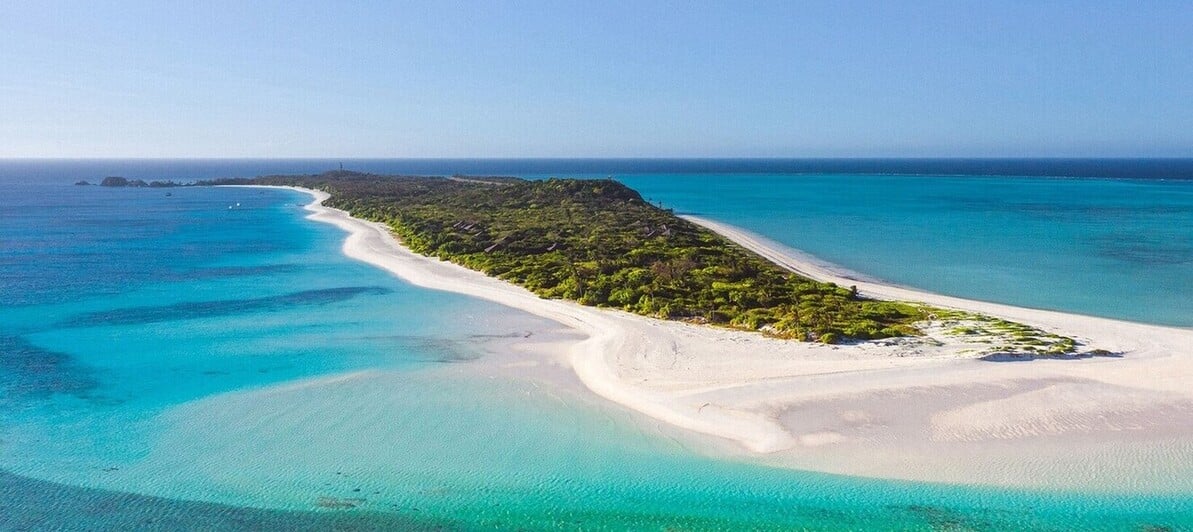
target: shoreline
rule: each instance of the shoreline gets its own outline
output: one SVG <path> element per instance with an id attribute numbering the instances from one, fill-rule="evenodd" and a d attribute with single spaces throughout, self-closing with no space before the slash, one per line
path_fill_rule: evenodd
<path id="1" fill-rule="evenodd" d="M 857 285 L 862 296 L 885 300 L 901 300 L 927 303 L 935 306 L 981 313 L 1013 320 L 1041 320 L 1041 324 L 1029 323 L 1029 325 L 1046 326 L 1049 319 L 1072 318 L 1102 322 L 1106 324 L 1120 324 L 1133 327 L 1193 332 L 1193 328 L 1133 321 L 1055 310 L 1031 308 L 946 295 L 886 282 L 824 262 L 811 255 L 744 229 L 694 215 L 676 215 L 712 231 L 732 242 L 758 254 L 793 272 L 818 281 L 835 283 L 841 286 Z"/>
<path id="2" fill-rule="evenodd" d="M 685 430 L 736 443 L 742 450 L 713 449 L 709 451 L 778 466 L 871 477 L 1025 487 L 1088 487 L 1089 482 L 1101 482 L 1106 489 L 1193 492 L 1193 481 L 1157 487 L 1162 478 L 1180 477 L 1170 462 L 1189 464 L 1193 451 L 1193 393 L 1186 389 L 1193 372 L 1193 331 L 978 302 L 841 277 L 800 257 L 799 253 L 742 230 L 693 216 L 689 219 L 785 267 L 816 279 L 857 286 L 868 297 L 922 302 L 992 315 L 1072 336 L 1124 354 L 1124 358 L 996 363 L 961 357 L 956 345 L 926 346 L 911 342 L 869 342 L 844 347 L 772 339 L 759 334 L 660 320 L 564 301 L 543 299 L 522 288 L 457 265 L 413 253 L 401 245 L 384 225 L 357 219 L 323 205 L 327 193 L 293 187 L 267 187 L 289 189 L 312 195 L 308 218 L 339 227 L 348 233 L 342 247 L 343 254 L 383 269 L 417 286 L 479 297 L 555 321 L 587 336 L 559 354 L 589 391 L 629 409 Z M 1098 463 L 1067 463 L 1073 456 L 1117 461 L 1117 468 Z M 891 409 L 892 399 L 911 395 L 914 401 L 894 401 L 900 408 Z M 1163 463 L 1148 456 L 1163 451 Z"/>

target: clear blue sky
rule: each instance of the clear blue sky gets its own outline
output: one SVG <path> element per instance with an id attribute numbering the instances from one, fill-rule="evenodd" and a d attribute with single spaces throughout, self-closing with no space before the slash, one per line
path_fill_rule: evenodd
<path id="1" fill-rule="evenodd" d="M 163 2 L 64 3 L 0 1 L 0 157 L 589 157 L 1084 156 L 1193 156 L 1193 2 L 966 2 L 700 2 L 597 1 L 579 2 Z"/>

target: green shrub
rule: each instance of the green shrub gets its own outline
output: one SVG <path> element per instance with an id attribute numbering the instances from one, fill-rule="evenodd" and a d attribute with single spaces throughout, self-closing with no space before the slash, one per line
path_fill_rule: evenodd
<path id="1" fill-rule="evenodd" d="M 333 172 L 309 176 L 270 176 L 257 179 L 256 183 L 321 188 L 332 194 L 329 203 L 361 217 L 388 224 L 407 246 L 419 253 L 437 256 L 523 286 L 544 297 L 563 298 L 594 306 L 613 306 L 640 314 L 672 319 L 699 319 L 749 330 L 764 328 L 775 335 L 802 340 L 837 341 L 917 334 L 913 324 L 928 315 L 924 307 L 900 303 L 865 300 L 854 289 L 814 281 L 793 273 L 705 229 L 645 202 L 637 192 L 617 182 L 561 179 L 527 181 L 511 178 L 479 178 L 477 182 L 461 182 L 438 178 L 389 177 L 347 172 Z"/>

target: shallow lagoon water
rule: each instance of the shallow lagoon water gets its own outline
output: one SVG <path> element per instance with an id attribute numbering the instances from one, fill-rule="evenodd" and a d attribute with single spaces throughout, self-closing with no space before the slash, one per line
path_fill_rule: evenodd
<path id="1" fill-rule="evenodd" d="M 0 215 L 4 285 L 0 418 L 0 482 L 5 496 L 0 528 L 40 527 L 174 528 L 191 524 L 238 528 L 339 526 L 357 528 L 445 525 L 451 527 L 649 527 L 967 528 L 1121 529 L 1146 525 L 1193 526 L 1193 496 L 1029 492 L 851 478 L 762 467 L 733 459 L 707 457 L 623 410 L 533 379 L 491 380 L 455 362 L 488 356 L 504 339 L 557 334 L 554 324 L 484 302 L 415 288 L 339 254 L 339 230 L 304 220 L 300 193 L 226 189 L 113 190 L 60 186 L 8 188 Z"/>

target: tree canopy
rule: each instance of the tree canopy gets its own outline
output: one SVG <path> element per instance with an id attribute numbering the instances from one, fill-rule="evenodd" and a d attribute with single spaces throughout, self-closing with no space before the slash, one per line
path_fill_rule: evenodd
<path id="1" fill-rule="evenodd" d="M 926 318 L 923 306 L 864 299 L 852 289 L 801 277 L 712 232 L 645 201 L 637 192 L 614 180 L 553 179 L 533 181 L 504 177 L 453 178 L 381 176 L 340 171 L 308 176 L 267 176 L 249 180 L 224 180 L 213 184 L 245 183 L 304 186 L 330 192 L 328 205 L 348 211 L 354 216 L 387 224 L 409 248 L 419 253 L 445 259 L 525 287 L 543 297 L 569 299 L 586 305 L 617 308 L 643 315 L 763 331 L 781 337 L 831 343 L 852 339 L 871 339 L 916 334 L 913 324 Z"/>

